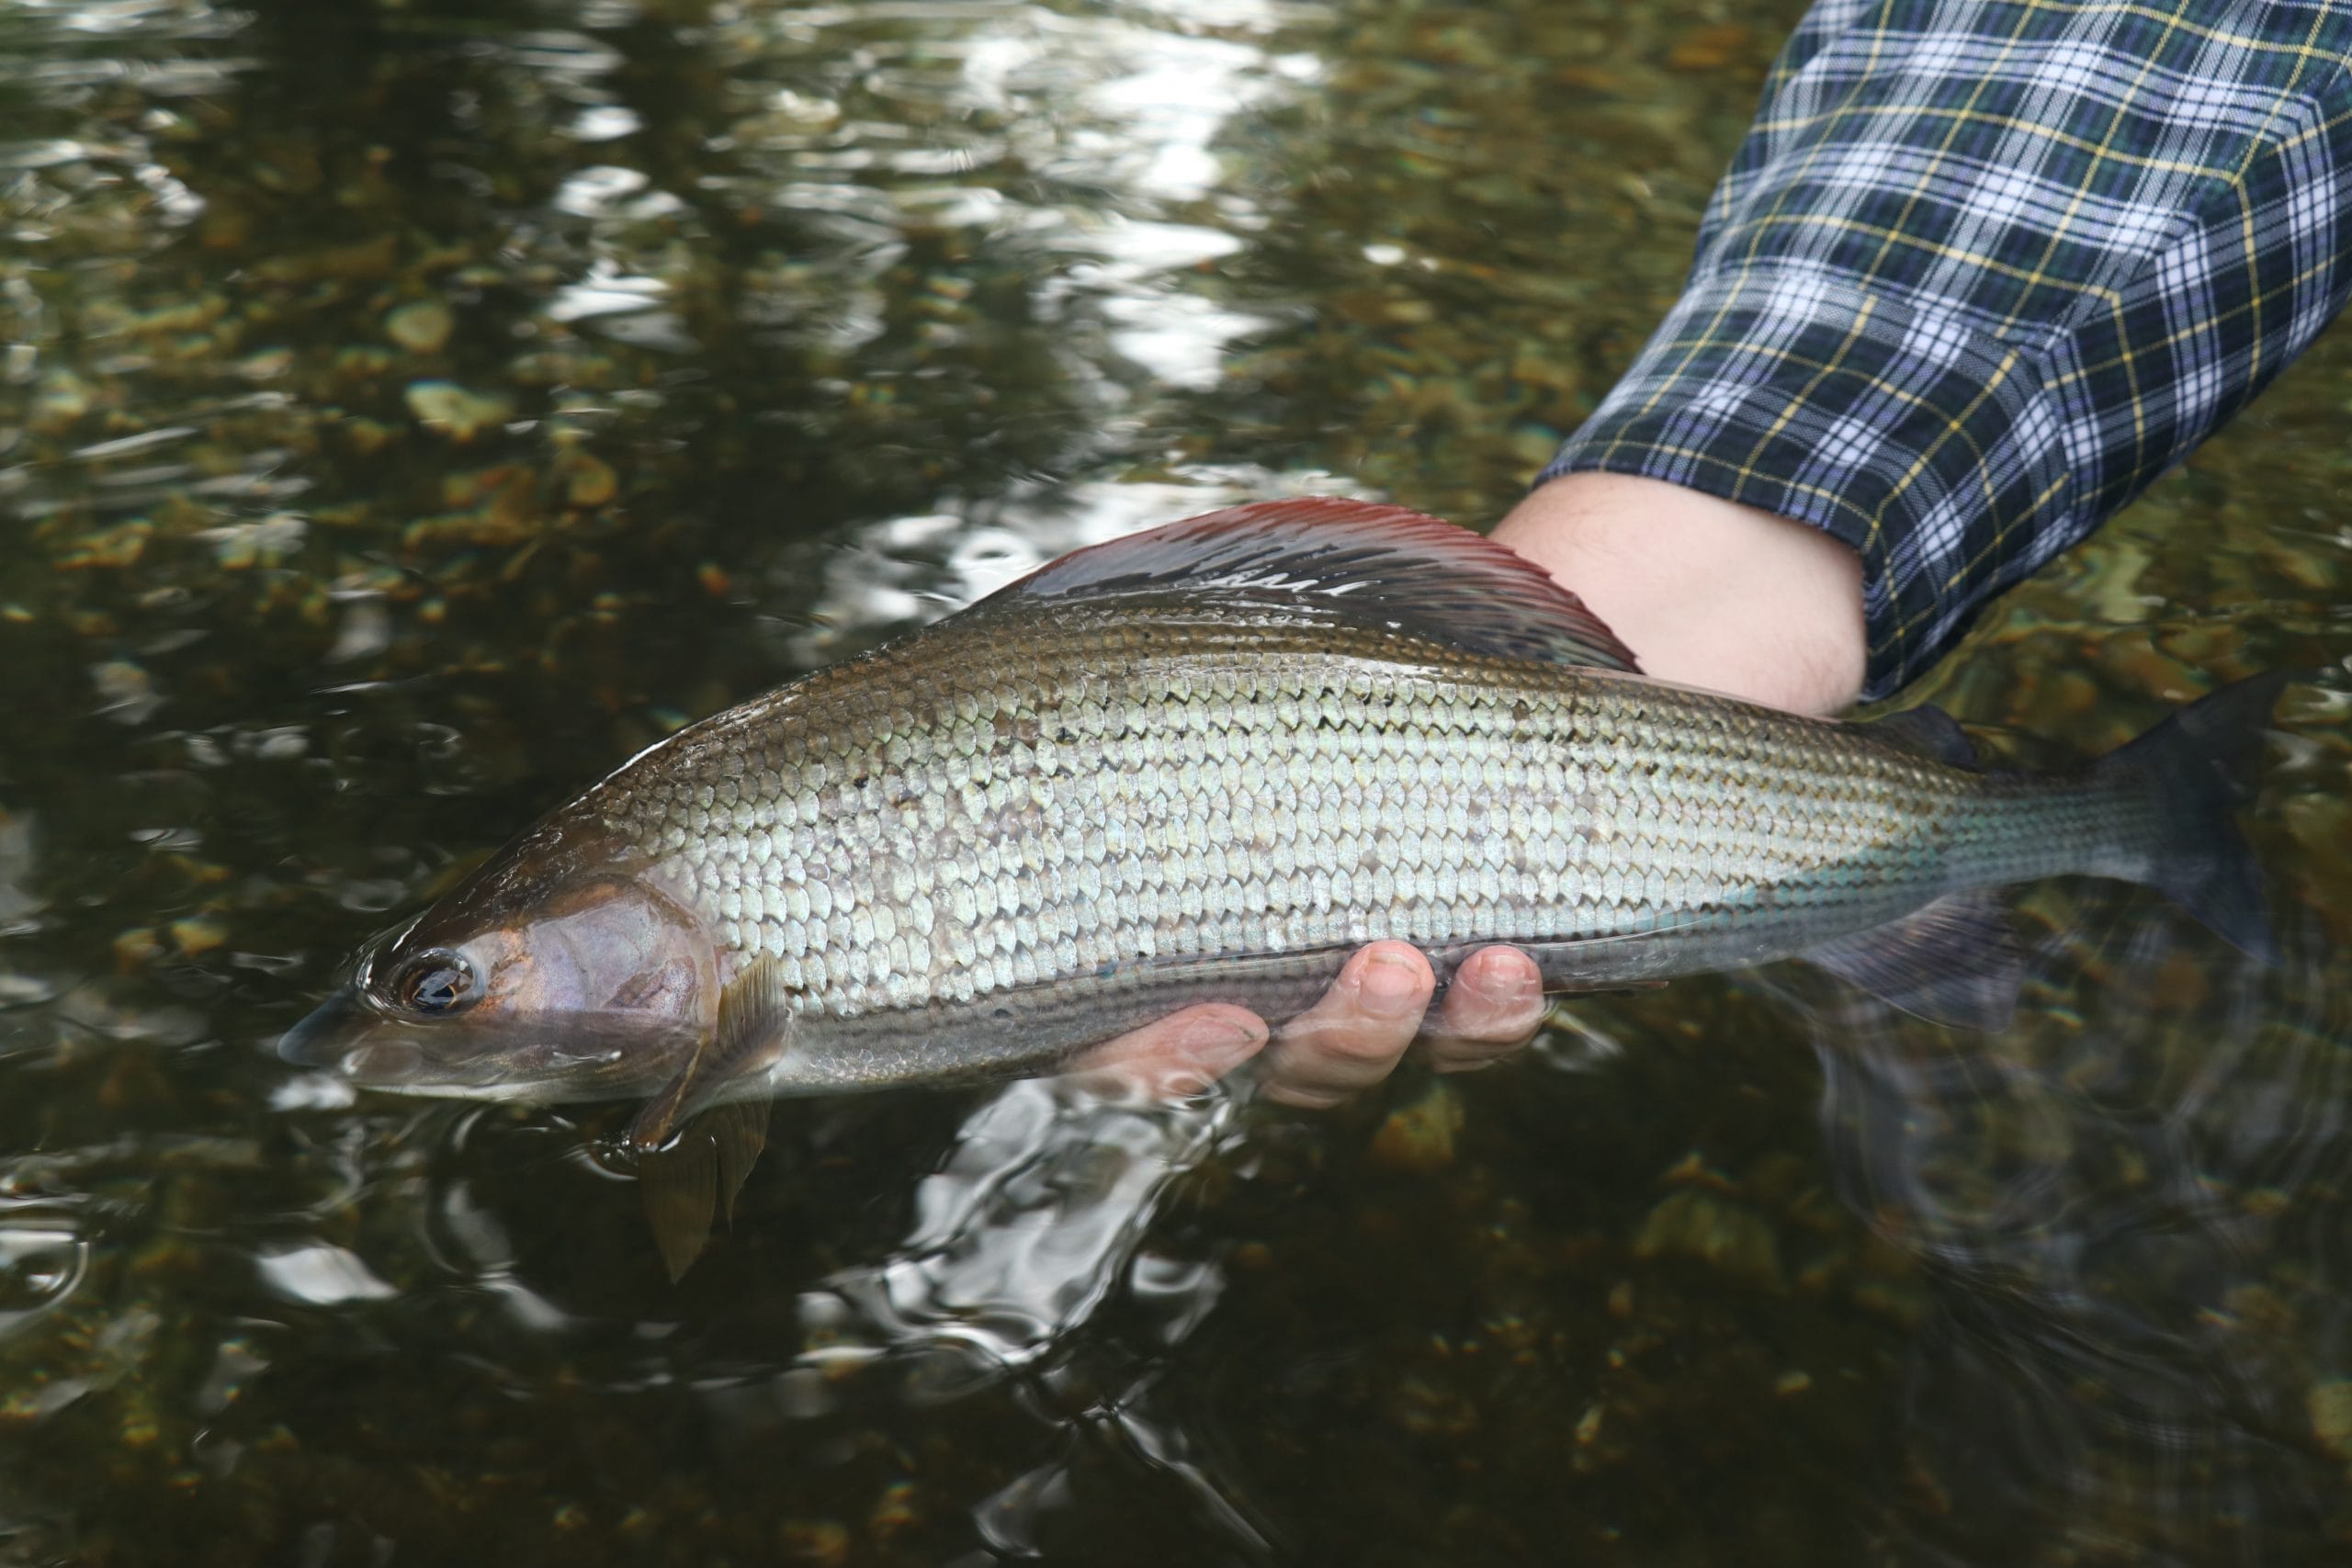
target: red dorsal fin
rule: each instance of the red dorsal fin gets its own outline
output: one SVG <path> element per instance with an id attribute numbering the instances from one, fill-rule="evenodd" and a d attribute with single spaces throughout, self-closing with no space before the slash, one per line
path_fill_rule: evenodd
<path id="1" fill-rule="evenodd" d="M 1331 497 L 1251 503 L 1208 513 L 1066 554 L 970 607 L 965 616 L 991 616 L 1050 602 L 1098 601 L 1125 597 L 1176 598 L 1275 608 L 1382 625 L 1477 653 L 1638 672 L 1634 657 L 1577 598 L 1527 558 L 1475 533 L 1404 508 Z"/>

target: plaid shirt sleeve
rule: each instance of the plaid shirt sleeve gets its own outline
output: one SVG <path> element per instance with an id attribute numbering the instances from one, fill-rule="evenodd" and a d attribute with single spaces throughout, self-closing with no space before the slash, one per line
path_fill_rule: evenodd
<path id="1" fill-rule="evenodd" d="M 1758 118 L 1706 211 L 1687 289 L 1624 378 L 1543 474 L 1600 469 L 1663 479 L 1799 519 L 1852 545 L 1864 558 L 1870 651 L 1865 696 L 1884 696 L 1928 668 L 1990 599 L 2096 528 L 2238 410 L 2302 349 L 2343 304 L 2352 273 L 2346 210 L 2352 189 L 2352 5 L 2333 0 L 1819 0 L 1774 66 Z"/>

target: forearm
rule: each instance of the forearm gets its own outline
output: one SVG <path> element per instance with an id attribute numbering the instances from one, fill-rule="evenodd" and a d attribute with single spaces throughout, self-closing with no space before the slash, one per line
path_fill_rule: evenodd
<path id="1" fill-rule="evenodd" d="M 1990 600 L 2087 534 L 2182 457 L 2293 358 L 2352 288 L 2352 7 L 2252 0 L 2215 29 L 2188 0 L 2127 7 L 2018 7 L 1925 0 L 1900 7 L 1818 5 L 1775 70 L 1756 124 L 1707 210 L 1691 279 L 1648 345 L 1547 471 L 1661 479 L 1823 530 L 1861 558 L 1868 695 L 1889 696 L 1947 652 Z M 1616 621 L 1582 558 L 1572 573 L 1549 561 Z"/>
<path id="2" fill-rule="evenodd" d="M 1669 483 L 1636 477 L 1589 472 L 1566 475 L 1537 488 L 1494 530 L 1493 537 L 1539 563 L 1573 592 L 1633 649 L 1646 674 L 1801 712 L 1833 715 L 1852 704 L 1860 689 L 1866 660 L 1860 561 L 1853 550 L 1824 533 L 1770 513 Z"/>

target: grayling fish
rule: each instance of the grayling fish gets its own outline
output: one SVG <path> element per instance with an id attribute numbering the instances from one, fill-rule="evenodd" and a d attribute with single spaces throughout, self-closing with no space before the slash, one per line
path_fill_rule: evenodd
<path id="1" fill-rule="evenodd" d="M 650 1097 L 632 1138 L 653 1149 L 698 1110 L 774 1095 L 1051 1073 L 1085 1048 L 1192 1002 L 1234 1001 L 1277 1021 L 1306 1008 L 1362 943 L 1396 937 L 1428 951 L 1440 974 L 1484 943 L 1521 945 L 1556 991 L 1611 989 L 1800 956 L 1924 1017 L 1988 1028 L 2006 1022 L 2018 985 L 2018 952 L 1991 888 L 2081 872 L 2154 885 L 2250 953 L 2269 952 L 2257 873 L 2231 820 L 2283 677 L 2267 675 L 2212 694 L 2097 763 L 2054 775 L 1979 770 L 1957 726 L 1933 708 L 1863 725 L 1817 720 L 1645 679 L 1616 638 L 1537 567 L 1477 536 L 1395 507 L 1311 500 L 1237 507 L 1069 555 L 955 616 L 698 723 L 648 750 L 522 835 L 452 893 L 362 954 L 347 985 L 285 1039 L 284 1054 L 381 1089 L 477 1098 Z M 758 1139 L 739 1132 L 714 1156 L 729 1194 Z"/>

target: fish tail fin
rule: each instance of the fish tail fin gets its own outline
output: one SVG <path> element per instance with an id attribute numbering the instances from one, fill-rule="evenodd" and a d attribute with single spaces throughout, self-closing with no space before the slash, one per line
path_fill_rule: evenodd
<path id="1" fill-rule="evenodd" d="M 2278 961 L 2259 866 L 2232 818 L 2255 793 L 2264 747 L 2263 732 L 2290 674 L 2275 671 L 2227 685 L 2183 707 L 2093 765 L 2093 776 L 2154 803 L 2154 839 L 2122 874 L 2151 886 L 2248 955 L 2269 964 Z"/>

